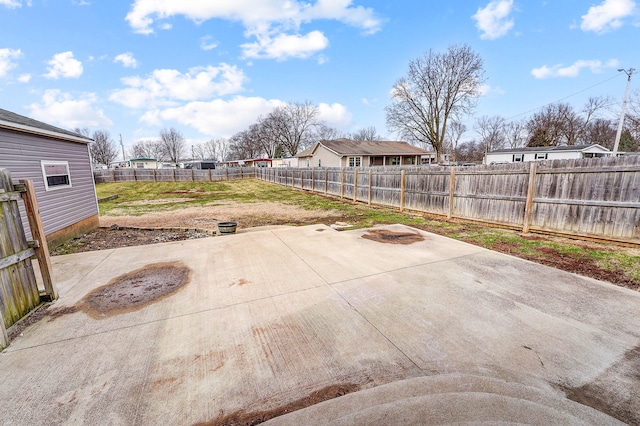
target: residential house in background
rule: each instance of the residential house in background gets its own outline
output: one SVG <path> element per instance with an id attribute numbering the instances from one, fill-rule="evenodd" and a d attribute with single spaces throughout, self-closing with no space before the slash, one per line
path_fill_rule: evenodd
<path id="1" fill-rule="evenodd" d="M 590 158 L 607 157 L 613 155 L 610 150 L 598 144 L 592 144 L 590 145 L 574 145 L 538 147 L 527 147 L 521 148 L 503 149 L 490 152 L 485 155 L 484 164 L 501 164 L 519 162 L 546 160 Z"/>
<path id="2" fill-rule="evenodd" d="M 416 147 L 405 142 L 393 141 L 355 141 L 348 139 L 339 139 L 335 140 L 322 140 L 297 155 L 299 162 L 298 167 L 355 167 L 421 165 L 421 156 L 429 154 L 426 150 Z"/>
<path id="3" fill-rule="evenodd" d="M 71 238 L 96 228 L 99 224 L 99 215 L 89 148 L 92 139 L 74 132 L 55 127 L 0 108 L 0 168 L 8 168 L 15 183 L 22 179 L 28 179 L 33 181 L 45 233 L 49 246 L 53 247 Z M 29 239 L 31 238 L 28 222 L 21 202 L 22 220 Z"/>

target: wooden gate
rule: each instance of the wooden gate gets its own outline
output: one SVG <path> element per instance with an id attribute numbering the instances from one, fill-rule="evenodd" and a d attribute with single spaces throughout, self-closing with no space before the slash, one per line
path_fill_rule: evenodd
<path id="1" fill-rule="evenodd" d="M 58 297 L 51 279 L 51 267 L 47 244 L 43 233 L 32 181 L 21 181 L 19 185 L 13 185 L 9 171 L 0 167 L 0 351 L 9 345 L 7 328 L 14 324 L 33 309 L 40 304 L 41 295 L 38 289 L 34 270 L 31 259 L 37 256 L 45 287 L 45 295 L 52 300 Z M 23 199 L 34 241 L 27 242 L 19 211 L 18 202 L 19 198 Z"/>

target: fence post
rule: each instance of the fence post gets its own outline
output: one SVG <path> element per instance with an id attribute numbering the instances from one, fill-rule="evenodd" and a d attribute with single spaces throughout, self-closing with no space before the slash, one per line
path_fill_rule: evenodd
<path id="1" fill-rule="evenodd" d="M 9 340 L 5 325 L 4 324 L 4 319 L 2 315 L 2 312 L 0 310 L 0 350 L 2 350 L 8 347 L 9 345 Z"/>
<path id="2" fill-rule="evenodd" d="M 52 300 L 56 300 L 58 296 L 57 290 L 53 282 L 52 273 L 52 265 L 50 259 L 48 245 L 45 235 L 36 197 L 33 182 L 30 180 L 20 180 L 19 182 L 25 185 L 27 191 L 21 194 L 24 204 L 31 232 L 33 238 L 39 242 L 39 246 L 35 248 L 36 257 L 38 261 L 46 293 Z"/>
<path id="3" fill-rule="evenodd" d="M 400 204 L 400 212 L 404 212 L 405 196 L 405 192 L 406 186 L 405 179 L 406 175 L 405 170 L 401 170 L 401 183 Z"/>
<path id="4" fill-rule="evenodd" d="M 533 199 L 535 188 L 535 184 L 537 169 L 537 162 L 531 162 L 530 169 L 527 196 L 523 221 L 523 233 L 529 233 L 529 230 L 532 213 Z"/>
<path id="5" fill-rule="evenodd" d="M 354 190 L 353 198 L 353 202 L 354 204 L 357 203 L 357 194 L 358 176 L 358 170 L 356 167 L 354 170 L 354 187 L 353 192 Z"/>
<path id="6" fill-rule="evenodd" d="M 449 193 L 449 205 L 448 214 L 447 216 L 449 219 L 453 217 L 454 202 L 455 182 L 455 170 L 453 167 L 450 171 Z"/>
<path id="7" fill-rule="evenodd" d="M 312 175 L 311 180 L 311 188 L 312 192 L 315 192 L 315 168 L 312 168 L 311 171 Z"/>
<path id="8" fill-rule="evenodd" d="M 369 176 L 368 195 L 368 205 L 371 205 L 372 201 L 372 170 L 370 167 L 369 172 Z"/>
<path id="9" fill-rule="evenodd" d="M 327 194 L 328 192 L 328 168 L 329 167 L 325 168 L 325 182 L 324 193 Z"/>
<path id="10" fill-rule="evenodd" d="M 341 187 L 340 198 L 344 198 L 344 191 L 345 173 L 344 168 L 341 168 Z"/>

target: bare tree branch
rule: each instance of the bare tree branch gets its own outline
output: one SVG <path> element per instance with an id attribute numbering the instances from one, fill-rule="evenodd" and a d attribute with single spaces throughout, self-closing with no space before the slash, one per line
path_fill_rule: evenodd
<path id="1" fill-rule="evenodd" d="M 430 51 L 422 57 L 410 62 L 407 76 L 398 80 L 393 89 L 393 103 L 385 108 L 388 127 L 402 137 L 419 142 L 424 146 L 434 148 L 439 161 L 443 152 L 448 122 L 469 114 L 475 106 L 481 84 L 485 81 L 482 60 L 467 44 L 460 46 L 450 46 L 445 53 L 437 53 Z"/>

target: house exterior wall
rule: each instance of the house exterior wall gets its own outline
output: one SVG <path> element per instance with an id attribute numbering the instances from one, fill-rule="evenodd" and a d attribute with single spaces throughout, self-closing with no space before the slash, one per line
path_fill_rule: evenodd
<path id="1" fill-rule="evenodd" d="M 131 160 L 131 167 L 134 168 L 154 169 L 158 169 L 158 165 L 157 161 L 153 160 Z"/>
<path id="2" fill-rule="evenodd" d="M 307 167 L 344 167 L 343 163 L 340 156 L 329 150 L 325 147 L 320 144 L 314 153 L 312 158 L 310 158 L 310 162 Z M 305 167 L 301 165 L 300 167 Z"/>
<path id="3" fill-rule="evenodd" d="M 512 163 L 514 154 L 524 154 L 524 159 L 522 160 L 526 162 L 533 161 L 542 160 L 543 158 L 536 159 L 536 154 L 544 154 L 545 152 L 538 151 L 540 152 L 521 152 L 499 153 L 486 153 L 486 164 L 499 163 Z M 569 159 L 574 159 L 583 158 L 583 153 L 579 151 L 548 151 L 546 160 Z"/>
<path id="4" fill-rule="evenodd" d="M 48 137 L 4 129 L 0 129 L 0 167 L 9 169 L 15 184 L 21 179 L 28 179 L 33 181 L 45 233 L 49 244 L 53 246 L 69 238 L 87 231 L 98 226 L 98 208 L 88 144 L 60 140 Z M 41 161 L 68 162 L 71 186 L 46 190 Z M 28 238 L 32 238 L 22 202 L 20 202 L 22 219 Z"/>

